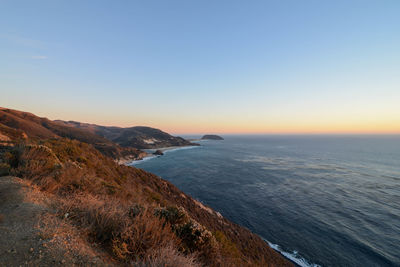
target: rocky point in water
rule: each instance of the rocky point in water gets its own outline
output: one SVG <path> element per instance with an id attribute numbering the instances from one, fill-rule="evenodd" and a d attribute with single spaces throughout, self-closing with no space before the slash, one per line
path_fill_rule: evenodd
<path id="1" fill-rule="evenodd" d="M 215 135 L 205 135 L 200 139 L 205 140 L 224 140 L 221 136 Z"/>
<path id="2" fill-rule="evenodd" d="M 156 155 L 160 155 L 160 156 L 165 154 L 160 150 L 157 150 L 152 154 Z"/>

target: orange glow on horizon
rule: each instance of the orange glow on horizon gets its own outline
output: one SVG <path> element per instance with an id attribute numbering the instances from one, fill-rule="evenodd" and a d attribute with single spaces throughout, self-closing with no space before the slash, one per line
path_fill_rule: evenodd
<path id="1" fill-rule="evenodd" d="M 192 134 L 196 135 L 205 134 L 400 134 L 400 116 L 394 113 L 390 116 L 366 116 L 362 117 L 350 116 L 346 118 L 320 115 L 301 119 L 293 116 L 283 115 L 247 118 L 244 116 L 216 116 L 209 118 L 210 116 L 181 116 L 173 116 L 168 114 L 163 117 L 156 116 L 151 114 L 145 117 L 127 114 L 119 116 L 105 112 L 104 114 L 85 112 L 81 110 L 65 110 L 57 112 L 49 112 L 49 110 L 26 108 L 14 108 L 14 109 L 27 111 L 41 117 L 46 117 L 52 120 L 70 120 L 106 126 L 128 127 L 139 126 L 146 126 L 160 129 L 171 134 L 177 135 L 182 134 Z"/>
<path id="2" fill-rule="evenodd" d="M 210 122 L 206 124 L 200 123 L 197 124 L 193 122 L 189 123 L 171 122 L 173 121 L 166 122 L 160 121 L 152 124 L 144 123 L 139 123 L 135 124 L 129 123 L 123 123 L 116 126 L 125 127 L 129 127 L 141 125 L 160 129 L 171 134 L 205 134 L 209 133 L 222 134 L 400 134 L 400 121 L 395 123 L 391 122 L 360 123 L 329 123 L 327 122 L 323 124 L 288 123 L 282 124 L 243 124 Z M 100 123 L 100 125 L 114 125 L 116 124 Z"/>

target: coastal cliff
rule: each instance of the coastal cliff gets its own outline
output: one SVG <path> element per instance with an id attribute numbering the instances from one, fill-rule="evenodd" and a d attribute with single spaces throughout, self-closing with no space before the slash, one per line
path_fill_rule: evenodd
<path id="1" fill-rule="evenodd" d="M 121 163 L 141 159 L 148 154 L 140 149 L 148 148 L 161 148 L 173 146 L 193 146 L 198 144 L 190 142 L 180 137 L 175 137 L 155 128 L 145 127 L 132 127 L 128 128 L 110 127 L 96 125 L 71 121 L 68 122 L 59 120 L 52 121 L 46 118 L 39 117 L 31 113 L 0 107 L 0 142 L 4 142 L 8 141 L 10 136 L 14 139 L 23 140 L 28 138 L 34 140 L 56 138 L 67 138 L 87 143 L 92 145 L 103 154 L 112 158 L 116 161 Z"/>
<path id="2" fill-rule="evenodd" d="M 61 121 L 56 121 L 72 127 L 86 130 L 92 133 L 105 138 L 122 146 L 123 147 L 133 147 L 139 149 L 146 149 L 181 146 L 197 146 L 198 144 L 188 141 L 181 137 L 176 137 L 169 134 L 158 129 L 142 126 L 129 127 L 127 128 L 103 126 L 72 121 Z"/>
<path id="3" fill-rule="evenodd" d="M 5 111 L 7 116 L 0 123 L 0 132 L 4 142 L 0 147 L 0 175 L 10 175 L 18 177 L 28 187 L 36 190 L 43 202 L 44 208 L 54 220 L 52 224 L 39 226 L 39 234 L 47 245 L 57 241 L 59 237 L 70 233 L 81 242 L 75 243 L 81 245 L 80 254 L 90 250 L 97 260 L 97 265 L 120 265 L 147 266 L 155 264 L 162 266 L 249 266 L 291 266 L 293 265 L 268 246 L 262 239 L 245 228 L 231 222 L 215 211 L 181 191 L 169 182 L 155 175 L 136 168 L 118 164 L 115 159 L 97 148 L 92 140 L 82 141 L 61 136 L 65 129 L 48 121 L 27 113 L 19 114 L 18 118 L 30 117 L 36 124 L 27 124 L 26 120 L 18 120 Z M 64 263 L 79 261 L 79 257 L 71 259 L 67 257 Z M 7 222 L 9 213 L 4 213 L 3 220 Z M 79 132 L 72 131 L 75 137 Z M 53 133 L 55 127 L 58 134 Z"/>

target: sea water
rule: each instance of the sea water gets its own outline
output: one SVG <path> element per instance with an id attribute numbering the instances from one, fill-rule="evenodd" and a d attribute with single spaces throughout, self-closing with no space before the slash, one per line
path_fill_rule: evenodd
<path id="1" fill-rule="evenodd" d="M 400 266 L 400 136 L 358 136 L 354 135 L 330 136 L 325 135 L 289 136 L 225 136 L 225 141 L 208 141 L 200 142 L 201 146 L 190 149 L 172 151 L 163 156 L 134 164 L 135 166 L 154 173 L 171 182 L 185 192 L 218 211 L 228 219 L 248 228 L 264 239 L 272 247 L 298 264 L 304 266 Z"/>

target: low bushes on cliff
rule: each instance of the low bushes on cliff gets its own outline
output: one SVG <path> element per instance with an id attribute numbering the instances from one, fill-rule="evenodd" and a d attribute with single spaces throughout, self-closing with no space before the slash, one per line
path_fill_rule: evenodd
<path id="1" fill-rule="evenodd" d="M 119 165 L 87 144 L 67 139 L 40 140 L 35 143 L 15 146 L 1 156 L 11 168 L 10 173 L 30 180 L 44 191 L 55 196 L 57 205 L 55 207 L 59 212 L 59 216 L 77 227 L 90 240 L 99 244 L 119 261 L 144 266 L 157 266 L 160 262 L 166 266 L 175 266 L 172 261 L 182 262 L 182 266 L 261 266 L 280 266 L 289 264 L 266 246 L 263 241 L 248 231 L 228 221 L 215 212 L 187 196 L 171 184 L 156 176 L 139 169 Z"/>

